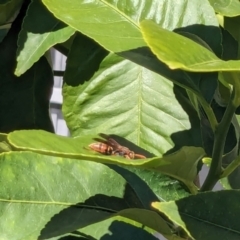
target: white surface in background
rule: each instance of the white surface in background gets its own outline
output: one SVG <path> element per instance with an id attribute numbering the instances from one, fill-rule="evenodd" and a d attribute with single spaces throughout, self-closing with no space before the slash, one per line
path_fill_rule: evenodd
<path id="1" fill-rule="evenodd" d="M 64 71 L 66 67 L 66 57 L 59 52 L 53 49 L 51 51 L 52 62 L 53 66 L 53 70 L 58 71 Z M 54 77 L 54 87 L 59 88 L 63 87 L 62 86 L 62 77 Z"/>
<path id="2" fill-rule="evenodd" d="M 54 87 L 53 92 L 51 97 L 50 102 L 53 103 L 61 105 L 63 101 L 62 92 L 62 88 L 60 88 Z M 54 81 L 55 83 L 55 78 Z"/>
<path id="3" fill-rule="evenodd" d="M 63 83 L 62 77 L 54 77 L 54 86 L 52 95 L 50 101 L 55 107 L 51 107 L 50 110 L 53 123 L 55 131 L 55 133 L 59 135 L 67 136 L 69 135 L 69 131 L 66 124 L 65 120 L 64 120 L 61 112 L 61 108 L 63 100 L 62 93 L 62 81 Z M 53 49 L 51 51 L 52 62 L 53 66 L 53 70 L 64 71 L 66 66 L 66 57 L 57 51 Z"/>
<path id="4" fill-rule="evenodd" d="M 56 132 L 57 126 L 57 114 L 55 113 L 51 113 L 51 116 L 54 127 L 55 132 Z"/>
<path id="5" fill-rule="evenodd" d="M 67 136 L 69 135 L 69 131 L 67 127 L 66 123 L 64 119 L 58 119 L 57 124 L 58 133 L 57 133 L 58 135 Z"/>

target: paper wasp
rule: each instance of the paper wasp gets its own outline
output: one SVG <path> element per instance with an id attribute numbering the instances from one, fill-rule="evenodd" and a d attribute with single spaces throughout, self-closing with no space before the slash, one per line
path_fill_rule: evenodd
<path id="1" fill-rule="evenodd" d="M 143 159 L 147 158 L 143 155 L 137 154 L 129 149 L 129 148 L 122 146 L 112 138 L 105 134 L 101 133 L 98 135 L 105 139 L 101 139 L 95 138 L 98 142 L 90 144 L 89 147 L 93 150 L 102 154 L 108 155 L 121 156 L 127 159 Z"/>

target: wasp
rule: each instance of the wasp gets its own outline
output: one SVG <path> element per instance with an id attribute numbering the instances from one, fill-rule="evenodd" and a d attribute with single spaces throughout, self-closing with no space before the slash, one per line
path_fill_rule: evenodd
<path id="1" fill-rule="evenodd" d="M 143 159 L 147 158 L 143 155 L 137 154 L 130 150 L 129 148 L 122 146 L 112 138 L 105 134 L 101 133 L 98 135 L 105 139 L 104 140 L 96 138 L 95 140 L 99 141 L 100 142 L 93 143 L 88 146 L 93 150 L 102 154 L 108 155 L 121 156 L 127 159 Z"/>

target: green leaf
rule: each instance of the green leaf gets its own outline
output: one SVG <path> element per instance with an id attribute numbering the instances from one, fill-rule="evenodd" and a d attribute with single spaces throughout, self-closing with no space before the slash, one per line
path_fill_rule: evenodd
<path id="1" fill-rule="evenodd" d="M 172 69 L 181 69 L 189 71 L 198 72 L 230 71 L 238 71 L 240 62 L 232 60 L 228 61 L 224 61 L 218 58 L 215 54 L 204 47 L 187 38 L 173 32 L 171 32 L 162 28 L 155 23 L 149 20 L 141 21 L 141 29 L 145 40 L 153 52 L 160 60 L 168 65 Z"/>
<path id="2" fill-rule="evenodd" d="M 52 71 L 47 61 L 43 56 L 31 69 L 19 78 L 15 76 L 13 72 L 16 65 L 15 55 L 16 55 L 18 32 L 20 31 L 23 12 L 20 13 L 16 19 L 8 33 L 8 34 L 0 44 L 0 86 L 1 84 L 0 93 L 0 132 L 9 132 L 18 129 L 44 129 L 48 131 L 54 131 L 52 123 L 49 114 L 49 100 L 50 100 L 53 83 L 53 78 Z"/>
<path id="3" fill-rule="evenodd" d="M 228 31 L 237 42 L 237 46 L 236 43 L 232 43 L 231 47 L 229 45 L 228 47 L 230 51 L 234 51 L 234 50 L 238 49 L 239 33 L 238 28 L 240 21 L 240 16 L 235 16 L 237 17 L 224 17 L 224 30 L 225 28 L 227 32 Z M 238 52 L 234 52 L 235 54 L 235 58 L 238 57 L 239 53 Z M 232 47 L 234 47 L 236 48 L 232 50 L 231 48 Z"/>
<path id="4" fill-rule="evenodd" d="M 135 19 L 132 19 L 127 15 L 136 13 L 138 8 L 132 3 L 128 4 L 128 9 L 124 6 L 125 4 L 121 1 L 123 4 L 119 4 L 115 1 L 111 2 L 101 1 L 94 1 L 86 2 L 82 0 L 80 1 L 76 0 L 69 3 L 69 1 L 64 1 L 44 0 L 43 2 L 50 11 L 58 18 L 73 28 L 94 39 L 109 50 L 116 51 L 126 50 L 138 46 L 145 45 L 140 33 Z"/>
<path id="5" fill-rule="evenodd" d="M 78 33 L 76 31 L 75 34 L 71 36 L 68 40 L 62 43 L 59 43 L 54 46 L 55 49 L 65 56 L 68 56 L 68 54 L 72 44 L 75 37 Z"/>
<path id="6" fill-rule="evenodd" d="M 67 159 L 49 157 L 29 152 L 13 152 L 0 155 L 0 181 L 4 183 L 4 187 L 0 187 L 0 239 L 47 239 L 40 236 L 52 235 L 56 236 L 73 231 L 90 223 L 99 221 L 118 211 L 128 208 L 138 208 L 142 206 L 139 200 L 133 190 L 121 176 L 103 164 L 93 163 L 85 161 L 78 161 Z"/>
<path id="7" fill-rule="evenodd" d="M 166 65 L 160 66 L 158 60 L 146 58 L 149 54 L 144 51 L 134 52 L 125 50 L 130 49 L 141 50 L 142 44 L 137 44 L 135 38 L 125 38 L 131 34 L 135 34 L 136 31 L 139 32 L 139 19 L 135 16 L 139 16 L 140 20 L 150 17 L 160 25 L 170 29 L 180 28 L 181 31 L 190 32 L 200 37 L 213 49 L 220 55 L 221 53 L 221 38 L 219 28 L 210 28 L 202 25 L 219 26 L 213 10 L 206 0 L 196 2 L 188 1 L 181 1 L 176 5 L 174 0 L 162 1 L 158 3 L 152 0 L 141 0 L 141 4 L 145 8 L 137 7 L 131 2 L 127 2 L 122 0 L 118 1 L 101 1 L 95 2 L 75 1 L 71 1 L 71 5 L 66 1 L 61 1 L 61 4 L 57 1 L 48 0 L 44 2 L 48 8 L 55 16 L 84 34 L 92 38 L 106 48 L 116 52 L 129 59 L 162 75 L 163 76 L 180 85 L 186 87 L 199 91 L 199 87 L 198 83 L 195 84 L 194 79 L 199 79 L 199 75 L 190 77 L 184 74 L 174 72 L 169 75 L 169 69 L 161 69 Z M 92 18 L 88 13 L 89 10 L 96 17 Z M 115 18 L 119 19 L 119 26 L 116 22 Z M 211 34 L 214 34 L 215 38 L 210 38 Z M 175 15 L 175 18 L 172 18 L 172 11 Z M 109 13 L 107 21 L 104 20 Z M 195 27 L 187 27 L 192 24 Z M 75 72 L 79 71 L 75 67 Z M 101 10 L 106 11 L 102 14 Z M 177 20 L 181 17 L 181 21 Z M 111 18 L 114 18 L 113 23 Z M 212 89 L 212 87 L 207 89 Z"/>
<path id="8" fill-rule="evenodd" d="M 48 239 L 51 240 L 67 239 L 71 240 L 74 236 L 77 239 L 88 239 L 92 237 L 95 239 L 106 239 L 123 240 L 121 239 L 128 240 L 136 239 L 147 240 L 155 240 L 159 239 L 159 233 L 155 233 L 154 236 L 149 234 L 144 230 L 149 230 L 145 227 L 141 227 L 141 230 L 139 224 L 135 222 L 134 226 L 129 224 L 133 223 L 125 218 L 114 217 L 98 223 L 97 223 L 83 229 L 78 229 L 80 230 L 69 234 L 62 235 L 61 237 L 54 238 Z M 172 240 L 184 240 L 184 239 L 173 234 L 168 236 L 167 235 L 167 239 Z"/>
<path id="9" fill-rule="evenodd" d="M 97 239 L 101 239 L 101 237 L 105 236 L 112 232 L 111 237 L 115 239 L 132 239 L 138 237 L 138 239 L 156 239 L 152 235 L 148 234 L 155 232 L 147 228 L 150 228 L 162 234 L 169 239 L 174 239 L 175 235 L 173 235 L 170 228 L 162 218 L 155 212 L 143 209 L 125 209 L 115 214 L 111 215 L 111 217 L 104 219 L 100 222 L 94 222 L 90 225 L 77 230 L 81 233 L 79 234 L 83 233 L 89 236 L 89 235 Z M 88 218 L 90 217 L 85 215 L 81 218 Z M 99 211 L 99 215 L 101 214 Z M 149 233 L 145 232 L 148 231 Z"/>
<path id="10" fill-rule="evenodd" d="M 190 190 L 183 184 L 179 181 L 175 179 L 156 171 L 152 170 L 131 167 L 120 168 L 120 170 L 116 170 L 116 166 L 110 166 L 122 176 L 123 176 L 135 190 L 141 200 L 145 199 L 145 201 L 149 203 L 145 208 L 149 208 L 151 202 L 155 201 L 154 198 L 160 201 L 164 201 L 177 200 L 190 195 Z M 144 187 L 146 183 L 149 187 L 149 190 Z M 127 168 L 127 172 L 125 172 L 126 168 Z M 143 181 L 139 181 L 139 177 L 141 180 Z M 152 199 L 151 201 L 150 203 L 150 199 Z M 195 189 L 192 190 L 195 191 Z"/>
<path id="11" fill-rule="evenodd" d="M 223 188 L 223 189 L 228 190 L 234 189 L 230 186 L 232 185 L 229 183 L 229 179 L 227 178 L 223 178 L 219 180 L 221 181 L 220 182 Z"/>
<path id="12" fill-rule="evenodd" d="M 64 82 L 71 86 L 81 84 L 90 79 L 98 68 L 100 64 L 103 59 L 108 53 L 105 49 L 91 39 L 79 33 L 75 37 L 71 46 L 68 56 L 66 64 L 66 69 L 64 75 Z"/>
<path id="13" fill-rule="evenodd" d="M 8 140 L 11 145 L 19 150 L 29 150 L 48 155 L 90 160 L 105 163 L 112 163 L 131 166 L 139 166 L 157 171 L 178 179 L 183 182 L 194 192 L 197 188 L 192 183 L 197 174 L 197 163 L 205 154 L 202 148 L 190 147 L 184 147 L 180 150 L 174 153 L 162 157 L 157 157 L 150 159 L 142 160 L 127 160 L 123 158 L 113 156 L 109 157 L 104 155 L 97 155 L 92 151 L 85 148 L 93 141 L 88 137 L 70 138 L 59 136 L 43 131 L 22 131 L 17 131 L 13 132 L 8 135 Z M 34 139 L 30 143 L 28 139 Z"/>
<path id="14" fill-rule="evenodd" d="M 224 82 L 228 82 L 229 83 L 235 87 L 234 89 L 235 91 L 234 98 L 232 100 L 235 107 L 236 107 L 240 106 L 240 85 L 239 81 L 240 73 L 235 71 L 233 72 L 222 72 L 222 80 L 223 78 Z"/>
<path id="15" fill-rule="evenodd" d="M 0 142 L 0 153 L 4 152 L 8 152 L 12 150 L 10 146 L 10 145 L 5 142 Z"/>
<path id="16" fill-rule="evenodd" d="M 151 170 L 137 168 L 131 167 L 123 168 L 119 166 L 110 164 L 109 167 L 125 178 L 134 190 L 144 206 L 144 207 L 148 209 L 152 201 L 158 201 L 156 200 L 166 201 L 179 199 L 187 196 L 190 194 L 186 187 L 177 180 L 155 171 Z M 67 150 L 68 146 L 67 141 L 61 143 L 54 138 L 53 138 L 48 135 L 43 135 L 38 130 L 37 132 L 32 132 L 32 134 L 28 135 L 20 133 L 25 139 L 35 136 L 40 136 L 42 135 L 42 139 L 50 139 L 48 140 L 54 144 L 51 146 L 46 142 L 47 147 L 52 147 L 52 151 L 56 145 L 63 149 Z M 119 159 L 115 158 L 105 157 L 105 160 L 99 159 L 96 155 L 91 157 L 88 154 L 88 158 L 94 161 L 101 162 L 115 163 L 120 164 L 123 166 L 139 164 L 145 164 L 141 161 L 133 163 L 129 162 L 129 160 L 125 161 L 123 158 Z M 80 146 L 81 143 L 76 143 L 76 150 L 78 154 L 75 158 L 86 159 L 86 156 L 81 158 L 79 157 L 81 156 L 80 151 L 84 148 Z M 43 147 L 41 142 L 36 141 L 33 145 L 37 146 L 39 148 Z M 39 152 L 39 150 L 30 147 L 30 150 Z M 14 140 L 18 141 L 18 137 L 13 136 Z M 60 153 L 50 154 L 55 155 L 61 156 Z M 28 143 L 29 141 L 27 140 L 25 145 L 29 147 Z M 178 155 L 179 156 L 179 154 L 175 155 L 179 161 Z M 70 142 L 70 145 L 73 146 L 73 142 Z M 165 164 L 165 162 L 161 160 L 162 163 Z M 181 159 L 179 163 L 181 166 Z M 90 142 L 88 141 L 85 146 Z M 84 138 L 82 143 L 84 144 Z M 26 151 L 28 148 L 25 148 Z M 157 163 L 159 162 L 157 159 Z"/>
<path id="17" fill-rule="evenodd" d="M 165 0 L 160 2 L 152 0 L 131 1 L 119 0 L 103 1 L 105 0 L 94 1 L 74 0 L 70 3 L 66 0 L 60 2 L 56 0 L 43 0 L 43 2 L 50 11 L 59 19 L 75 29 L 92 38 L 105 48 L 114 52 L 119 52 L 137 48 L 145 45 L 139 30 L 139 23 L 141 20 L 150 18 L 162 26 L 172 29 L 198 23 L 210 24 L 215 25 L 217 21 L 213 24 L 214 13 L 208 2 L 204 0 L 196 2 L 188 1 L 181 1 L 176 5 L 174 0 Z M 174 18 L 171 16 L 174 11 Z M 181 16 L 181 21 L 178 20 Z"/>
<path id="18" fill-rule="evenodd" d="M 0 134 L 0 141 L 5 141 L 7 138 L 7 134 L 1 133 Z"/>
<path id="19" fill-rule="evenodd" d="M 19 10 L 23 2 L 23 0 L 8 0 L 6 1 L 0 2 L 0 25 L 2 25 L 12 21 L 15 17 Z"/>
<path id="20" fill-rule="evenodd" d="M 139 176 L 153 189 L 158 198 L 165 201 L 168 200 L 177 199 L 186 196 L 186 191 L 183 191 L 183 187 L 181 188 L 176 180 L 177 179 L 186 185 L 191 193 L 196 193 L 197 188 L 193 182 L 197 175 L 197 164 L 205 154 L 203 149 L 199 148 L 187 147 L 183 147 L 181 150 L 169 155 L 166 155 L 161 159 L 166 161 L 169 164 L 163 165 L 164 164 L 158 165 L 158 161 L 154 162 L 153 158 L 150 166 L 150 161 L 148 164 L 144 164 L 141 166 L 147 169 L 154 170 L 154 172 L 152 171 L 145 170 L 133 168 L 128 167 L 127 169 Z M 174 179 L 171 179 L 159 173 L 162 173 L 172 177 Z M 126 175 L 120 171 L 122 176 Z M 154 178 L 156 182 L 151 183 Z M 164 192 L 167 188 L 169 192 Z M 159 191 L 156 189 L 159 188 Z"/>
<path id="21" fill-rule="evenodd" d="M 51 90 L 53 83 L 53 78 L 52 74 L 51 69 L 46 59 L 43 57 L 27 72 L 18 79 L 17 77 L 10 73 L 12 76 L 4 79 L 5 86 L 1 88 L 0 93 L 0 117 L 1 115 L 0 124 L 0 131 L 5 132 L 9 132 L 18 129 L 44 129 L 52 132 L 54 131 L 49 112 L 49 105 Z"/>
<path id="22" fill-rule="evenodd" d="M 149 227 L 152 229 L 165 235 L 172 235 L 170 227 L 167 225 L 166 221 L 165 221 L 155 212 L 143 209 L 125 209 L 127 210 L 123 210 L 117 213 L 118 216 L 121 216 L 135 221 L 141 223 L 145 226 Z"/>
<path id="23" fill-rule="evenodd" d="M 39 131 L 21 131 L 9 134 L 9 140 L 17 147 L 22 146 L 21 150 L 30 150 L 56 156 L 62 156 L 66 157 L 68 156 L 80 159 L 89 159 L 93 161 L 111 163 L 109 167 L 125 178 L 134 190 L 145 208 L 149 209 L 150 202 L 160 200 L 164 201 L 171 200 L 175 200 L 189 195 L 189 191 L 178 181 L 156 171 L 137 168 L 134 168 L 133 166 L 145 164 L 142 160 L 138 160 L 130 161 L 123 158 L 109 157 L 102 155 L 94 155 L 94 152 L 87 150 L 86 154 L 81 153 L 91 141 L 92 143 L 91 137 L 71 139 Z M 163 164 L 171 164 L 162 159 L 154 161 L 158 166 L 160 161 Z M 123 169 L 122 167 L 112 164 L 118 164 L 123 166 L 129 166 L 128 169 Z M 173 155 L 179 160 L 178 156 L 179 156 L 183 153 Z M 67 152 L 73 153 L 73 151 L 77 153 L 74 155 Z M 34 139 L 34 141 L 30 141 L 27 139 Z M 61 151 L 62 153 L 52 151 L 57 151 Z M 37 135 L 39 139 L 35 139 Z M 58 145 L 59 149 L 55 149 Z M 179 163 L 181 166 L 181 159 Z M 141 167 L 147 167 L 146 165 Z"/>
<path id="24" fill-rule="evenodd" d="M 121 239 L 128 240 L 136 239 L 143 240 L 158 240 L 158 238 L 146 231 L 147 229 L 146 227 L 136 222 L 134 222 L 125 218 L 114 217 L 110 219 L 108 219 L 99 223 L 93 224 L 85 228 L 78 230 L 80 231 L 79 235 L 82 236 L 88 236 L 89 238 L 89 234 L 94 240 L 97 239 L 106 239 L 123 240 Z"/>
<path id="25" fill-rule="evenodd" d="M 215 11 L 215 12 L 219 13 L 224 16 L 232 17 L 240 15 L 240 4 L 238 0 L 209 0 L 210 4 L 211 4 Z"/>
<path id="26" fill-rule="evenodd" d="M 41 56 L 50 48 L 57 43 L 66 41 L 75 31 L 70 27 L 61 22 L 52 15 L 41 2 L 37 0 L 33 0 L 30 5 L 27 12 L 27 16 L 25 17 L 19 37 L 18 44 L 19 45 L 17 55 L 17 66 L 15 70 L 15 75 L 19 76 L 28 70 L 34 63 L 38 61 Z"/>
<path id="27" fill-rule="evenodd" d="M 186 184 L 191 191 L 192 193 L 196 192 L 196 187 L 193 183 L 197 175 L 197 165 L 198 163 L 202 158 L 205 154 L 204 150 L 200 148 L 189 148 L 191 147 L 186 148 L 184 147 L 180 151 L 175 153 L 175 157 L 174 154 L 168 155 L 168 156 L 172 158 L 167 160 L 172 163 L 171 164 L 164 166 L 162 166 L 158 169 L 158 167 L 155 167 L 155 170 L 158 170 L 163 173 L 164 173 L 181 181 Z"/>
<path id="28" fill-rule="evenodd" d="M 141 147 L 156 155 L 162 155 L 168 151 L 174 152 L 184 146 L 201 146 L 198 117 L 189 102 L 185 94 L 171 83 L 161 76 L 113 54 L 105 58 L 100 67 L 91 80 L 81 85 L 73 86 L 64 85 L 63 92 L 64 99 L 63 106 L 63 110 L 67 124 L 73 136 L 86 135 L 94 135 L 100 132 L 111 134 L 116 134 L 127 138 Z M 191 124 L 189 121 L 189 116 L 191 116 Z"/>
<path id="29" fill-rule="evenodd" d="M 15 131 L 8 134 L 7 138 L 9 142 L 15 149 L 29 151 L 34 151 L 43 154 L 65 157 L 80 159 L 86 158 L 89 160 L 94 160 L 98 161 L 105 160 L 113 160 L 117 163 L 129 163 L 133 164 L 134 162 L 138 165 L 141 165 L 146 162 L 149 162 L 149 160 L 143 160 L 145 159 L 137 160 L 131 160 L 116 156 L 111 156 L 103 155 L 92 150 L 87 146 L 93 142 L 96 135 L 72 138 L 56 135 L 45 131 L 39 130 L 22 130 L 20 131 Z M 202 155 L 203 153 L 201 148 L 193 147 L 185 147 L 185 150 L 181 151 L 168 155 L 169 159 L 175 159 L 175 154 L 181 154 L 177 156 L 182 158 L 188 155 L 186 151 L 193 149 L 196 150 L 196 156 Z M 164 161 L 165 160 L 159 162 L 160 157 L 155 157 L 151 159 L 158 159 L 154 164 L 151 163 L 146 165 L 153 166 L 157 166 L 169 164 Z M 30 138 L 33 141 L 29 141 Z"/>
<path id="30" fill-rule="evenodd" d="M 4 134 L 0 133 L 0 153 L 5 152 L 11 151 L 12 150 L 10 145 L 8 144 L 7 139 L 7 134 Z"/>
<path id="31" fill-rule="evenodd" d="M 237 60 L 238 58 L 238 53 L 237 48 L 238 50 L 238 44 L 236 40 L 233 38 L 234 34 L 232 34 L 232 31 L 238 33 L 237 29 L 238 23 L 234 21 L 237 18 L 231 18 L 225 17 L 224 20 L 224 28 L 225 29 L 221 28 L 222 40 L 222 46 L 223 50 L 222 59 L 225 60 Z M 236 37 L 238 38 L 237 35 Z"/>
<path id="32" fill-rule="evenodd" d="M 160 203 L 156 202 L 151 205 L 163 213 L 167 216 L 175 223 L 182 227 L 192 238 L 197 239 L 213 240 L 224 239 L 239 239 L 240 235 L 240 227 L 238 223 L 237 219 L 240 213 L 240 205 L 238 204 L 240 196 L 240 191 L 236 190 L 224 190 L 224 191 L 201 193 L 194 196 L 190 196 L 179 200 L 174 202 L 173 201 L 164 203 Z M 222 211 L 222 210 L 227 208 L 227 211 Z"/>
<path id="33" fill-rule="evenodd" d="M 44 131 L 40 130 L 22 130 L 20 131 L 15 131 L 8 134 L 8 140 L 11 145 L 16 149 L 20 150 L 31 151 L 52 156 L 68 157 L 68 158 L 89 160 L 96 161 L 104 163 L 111 163 L 131 165 L 141 165 L 145 162 L 149 162 L 149 159 L 145 160 L 131 160 L 116 156 L 111 156 L 103 155 L 92 150 L 88 147 L 90 143 L 92 143 L 96 140 L 92 140 L 97 136 L 95 135 L 87 136 L 75 138 L 71 138 L 57 135 Z M 162 161 L 161 164 L 169 164 L 164 161 Z M 29 141 L 30 138 L 33 141 Z"/>
<path id="34" fill-rule="evenodd" d="M 8 24 L 4 26 L 0 26 L 0 41 L 1 43 L 3 39 L 4 39 L 8 32 L 11 25 L 12 24 Z"/>
<path id="35" fill-rule="evenodd" d="M 218 81 L 216 73 L 194 73 L 188 72 L 181 70 L 175 70 L 173 71 L 168 68 L 167 65 L 159 61 L 148 48 L 142 48 L 135 51 L 126 52 L 121 55 L 155 72 L 161 75 L 165 79 L 169 80 L 174 83 L 174 93 L 177 88 L 179 92 L 179 86 L 188 90 L 188 96 L 190 91 L 195 96 L 197 100 L 197 104 L 201 106 L 204 110 L 210 122 L 211 129 L 215 131 L 217 125 L 217 121 L 213 111 L 208 100 L 212 100 L 213 94 L 215 93 Z M 192 130 L 194 129 L 198 130 L 199 126 L 199 122 L 196 127 L 196 118 L 191 114 L 197 114 L 193 110 L 193 106 L 195 107 L 189 99 L 190 97 L 186 98 L 182 96 L 186 94 L 180 93 L 181 98 L 177 93 L 175 96 L 184 109 L 189 115 L 192 122 Z M 199 136 L 201 134 L 196 132 L 195 136 Z M 193 144 L 199 144 L 198 142 Z"/>

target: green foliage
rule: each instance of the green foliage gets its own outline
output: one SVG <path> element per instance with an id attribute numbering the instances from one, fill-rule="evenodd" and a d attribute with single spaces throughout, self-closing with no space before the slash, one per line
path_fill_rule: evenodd
<path id="1" fill-rule="evenodd" d="M 240 231 L 237 218 L 240 213 L 238 201 L 240 185 L 239 126 L 240 93 L 239 76 L 240 66 L 239 45 L 239 25 L 240 5 L 239 1 L 206 0 L 196 1 L 154 0 L 98 0 L 94 1 L 20 0 L 0 1 L 0 203 L 0 239 L 156 239 L 158 233 L 169 239 L 240 239 Z M 63 79 L 63 114 L 71 134 L 70 138 L 54 135 L 49 112 L 49 105 L 53 84 L 53 70 L 46 58 L 52 46 L 68 57 Z M 99 133 L 105 133 L 120 145 L 89 147 L 93 143 L 99 142 Z M 203 184 L 198 183 L 198 173 L 204 163 L 209 167 L 209 172 Z M 218 181 L 225 189 L 218 192 L 211 191 Z M 132 152 L 147 158 L 132 159 Z M 109 145 L 111 140 L 101 138 L 102 143 Z"/>
<path id="2" fill-rule="evenodd" d="M 186 198 L 173 202 L 174 201 L 158 203 L 160 202 L 152 203 L 153 207 L 166 214 L 169 218 L 175 222 L 185 230 L 192 238 L 197 239 L 204 239 L 208 240 L 221 239 L 239 239 L 240 229 L 238 222 L 236 221 L 239 211 L 239 204 L 237 204 L 240 194 L 239 190 L 232 190 L 226 191 L 213 192 L 201 193 L 194 196 L 190 196 Z M 227 211 L 219 211 L 223 205 L 228 206 Z M 200 232 L 198 228 L 202 228 Z M 198 210 L 197 211 L 196 206 L 198 206 Z"/>
<path id="3" fill-rule="evenodd" d="M 240 61 L 225 61 L 221 60 L 210 50 L 206 46 L 202 46 L 187 38 L 176 33 L 168 31 L 163 28 L 159 27 L 157 23 L 147 20 L 141 22 L 141 27 L 144 38 L 153 53 L 157 56 L 159 60 L 165 63 L 172 69 L 182 69 L 187 71 L 196 72 L 205 72 L 228 71 L 235 71 L 239 69 Z M 187 52 L 186 51 L 186 46 L 192 50 Z M 157 38 L 159 41 L 155 42 Z"/>

